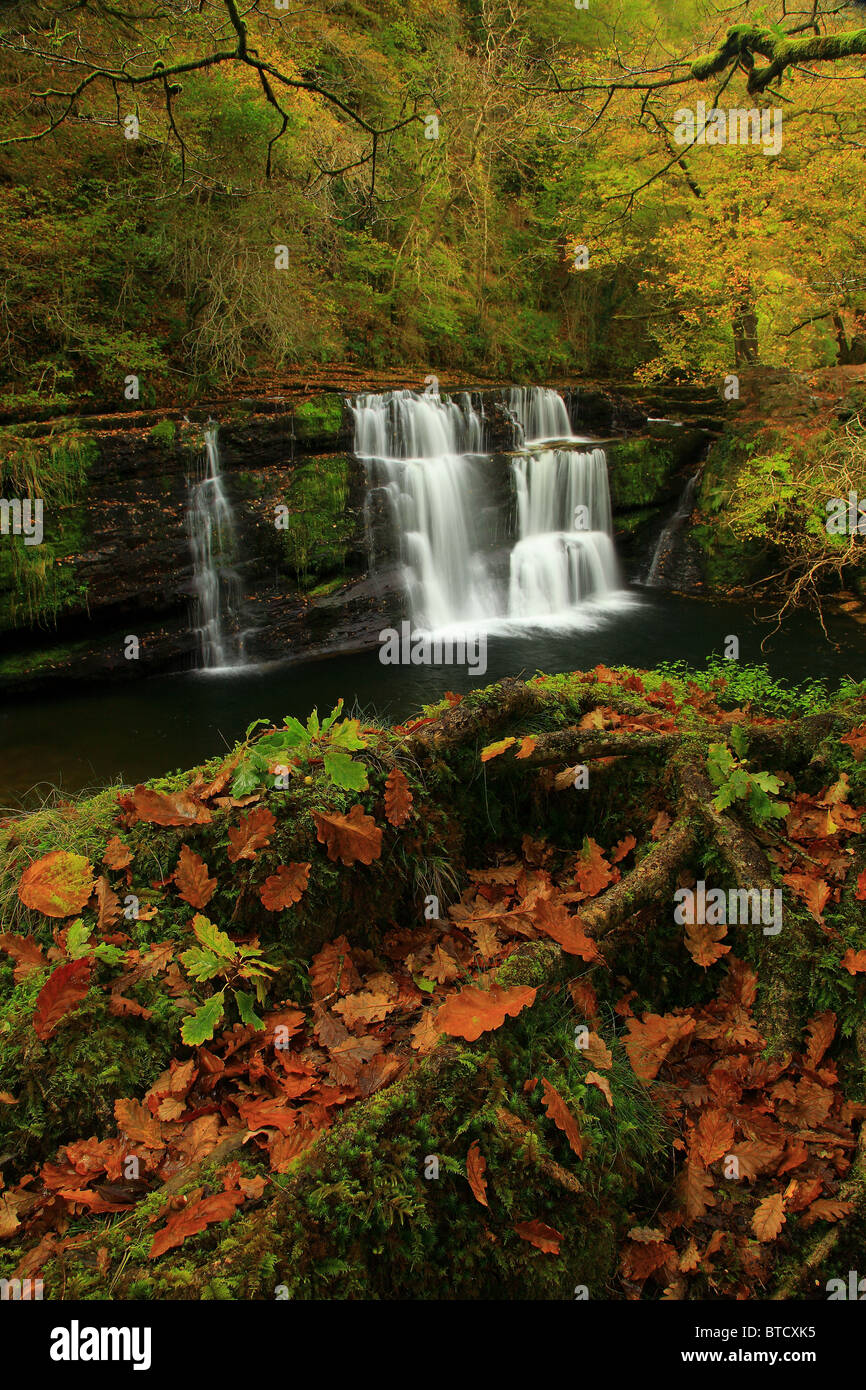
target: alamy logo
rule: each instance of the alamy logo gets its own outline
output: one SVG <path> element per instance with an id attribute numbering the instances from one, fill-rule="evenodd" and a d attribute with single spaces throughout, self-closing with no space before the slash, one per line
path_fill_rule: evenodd
<path id="1" fill-rule="evenodd" d="M 131 1361 L 135 1371 L 150 1369 L 152 1330 L 148 1327 L 80 1327 L 78 1320 L 73 1319 L 68 1327 L 55 1327 L 51 1333 L 50 1357 L 54 1361 L 62 1362 L 77 1361 Z"/>
<path id="2" fill-rule="evenodd" d="M 5 535 L 11 534 L 24 536 L 24 545 L 37 545 L 43 542 L 43 502 L 41 498 L 10 499 L 0 498 L 0 534 Z"/>
<path id="3" fill-rule="evenodd" d="M 828 1295 L 828 1301 L 866 1301 L 866 1278 L 860 1279 L 856 1270 L 849 1270 L 847 1285 L 841 1277 L 828 1280 L 826 1287 Z"/>
<path id="4" fill-rule="evenodd" d="M 846 498 L 833 498 L 828 501 L 825 508 L 828 514 L 826 528 L 828 534 L 847 535 L 866 535 L 866 494 L 861 499 L 856 491 L 851 490 Z"/>
<path id="5" fill-rule="evenodd" d="M 43 1301 L 43 1283 L 41 1279 L 32 1280 L 28 1278 L 22 1280 L 15 1278 L 10 1279 L 0 1278 L 0 1301 L 12 1300 L 17 1301 Z"/>
<path id="6" fill-rule="evenodd" d="M 780 889 L 732 889 L 727 892 L 717 887 L 707 891 L 705 881 L 698 881 L 696 889 L 680 888 L 674 894 L 675 903 L 674 920 L 679 924 L 734 925 L 763 924 L 763 935 L 778 935 L 782 926 L 782 893 Z"/>
<path id="7" fill-rule="evenodd" d="M 473 676 L 483 676 L 487 669 L 487 639 L 484 633 L 465 633 L 458 636 L 436 635 L 413 629 L 408 621 L 403 621 L 399 634 L 395 628 L 386 628 L 379 633 L 379 660 L 384 665 L 465 665 Z"/>
<path id="8" fill-rule="evenodd" d="M 698 101 L 695 110 L 680 107 L 674 114 L 675 123 L 674 139 L 678 145 L 762 145 L 764 156 L 776 156 L 781 152 L 783 140 L 783 111 L 779 108 L 755 109 L 733 108 L 725 109 L 711 108 L 708 112 L 704 101 Z"/>

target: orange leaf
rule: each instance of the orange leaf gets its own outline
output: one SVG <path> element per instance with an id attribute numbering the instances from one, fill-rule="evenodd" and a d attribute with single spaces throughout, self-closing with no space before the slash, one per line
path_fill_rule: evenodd
<path id="1" fill-rule="evenodd" d="M 719 944 L 727 932 L 727 924 L 690 923 L 686 925 L 684 941 L 687 950 L 696 964 L 705 968 L 714 964 L 724 955 L 730 952 L 732 946 Z"/>
<path id="2" fill-rule="evenodd" d="M 190 849 L 187 844 L 182 844 L 177 867 L 174 874 L 174 880 L 179 892 L 180 897 L 196 909 L 203 909 L 211 899 L 217 887 L 217 879 L 208 877 L 209 870 L 204 860 Z"/>
<path id="3" fill-rule="evenodd" d="M 194 824 L 201 825 L 209 823 L 212 819 L 210 811 L 195 802 L 190 794 L 182 791 L 171 795 L 162 794 L 143 785 L 136 785 L 133 795 L 133 805 L 139 819 L 148 823 L 166 826 L 185 826 Z"/>
<path id="4" fill-rule="evenodd" d="M 651 828 L 651 836 L 654 840 L 658 840 L 669 829 L 671 822 L 671 817 L 667 812 L 661 811 L 656 815 Z"/>
<path id="5" fill-rule="evenodd" d="M 360 804 L 355 804 L 346 817 L 335 812 L 327 814 L 312 812 L 317 828 L 317 840 L 327 846 L 328 857 L 333 863 L 339 859 L 347 868 L 357 862 L 368 865 L 380 857 L 382 848 L 382 829 L 376 826 L 374 818 L 366 814 Z"/>
<path id="6" fill-rule="evenodd" d="M 97 923 L 98 930 L 103 932 L 116 923 L 122 912 L 118 896 L 111 888 L 108 880 L 103 874 L 95 882 L 94 889 L 97 905 L 98 918 Z"/>
<path id="7" fill-rule="evenodd" d="M 121 1131 L 134 1143 L 150 1149 L 159 1150 L 165 1147 L 162 1124 L 150 1112 L 145 1106 L 132 1099 L 117 1099 L 114 1105 L 115 1118 Z"/>
<path id="8" fill-rule="evenodd" d="M 22 874 L 18 887 L 18 896 L 25 906 L 53 918 L 62 918 L 79 913 L 90 898 L 93 886 L 93 872 L 89 860 L 83 856 L 60 850 L 51 852 L 30 865 Z"/>
<path id="9" fill-rule="evenodd" d="M 866 722 L 859 726 L 840 739 L 841 743 L 851 747 L 854 757 L 857 762 L 861 762 L 866 752 Z"/>
<path id="10" fill-rule="evenodd" d="M 537 737 L 533 736 L 526 736 L 521 741 L 520 746 L 514 757 L 521 760 L 528 758 L 535 749 L 537 745 Z"/>
<path id="11" fill-rule="evenodd" d="M 107 845 L 103 857 L 103 862 L 109 869 L 120 870 L 126 867 L 132 862 L 133 853 L 115 834 Z"/>
<path id="12" fill-rule="evenodd" d="M 601 959 L 600 954 L 594 941 L 585 933 L 580 917 L 571 917 L 563 904 L 553 902 L 548 898 L 539 898 L 535 904 L 532 916 L 533 924 L 542 932 L 557 942 L 565 953 L 576 955 L 587 961 Z"/>
<path id="13" fill-rule="evenodd" d="M 778 1235 L 785 1221 L 784 1206 L 784 1199 L 782 1193 L 774 1193 L 762 1200 L 759 1204 L 752 1218 L 752 1228 L 759 1241 L 763 1243 L 771 1241 Z"/>
<path id="14" fill-rule="evenodd" d="M 553 1228 L 536 1219 L 536 1220 L 516 1224 L 513 1229 L 522 1239 L 532 1244 L 545 1253 L 558 1254 L 563 1235 Z"/>
<path id="15" fill-rule="evenodd" d="M 614 1108 L 614 1103 L 609 1082 L 607 1078 L 595 1071 L 589 1071 L 584 1078 L 585 1083 L 594 1085 L 600 1090 L 605 1097 L 610 1108 Z"/>
<path id="16" fill-rule="evenodd" d="M 311 866 L 309 862 L 293 862 L 288 865 L 281 865 L 274 875 L 268 877 L 260 889 L 260 899 L 264 907 L 271 912 L 285 910 L 299 901 L 308 885 L 309 875 Z"/>
<path id="17" fill-rule="evenodd" d="M 693 1033 L 696 1027 L 694 1018 L 673 1015 L 661 1016 L 654 1014 L 647 1014 L 642 1022 L 630 1017 L 627 1022 L 630 1036 L 624 1041 L 634 1073 L 644 1082 L 655 1078 L 662 1063 L 676 1043 Z"/>
<path id="18" fill-rule="evenodd" d="M 395 827 L 399 827 L 404 824 L 410 815 L 413 803 L 413 798 L 404 772 L 398 767 L 394 767 L 389 774 L 385 786 L 385 811 L 388 822 Z"/>
<path id="19" fill-rule="evenodd" d="M 581 891 L 593 898 L 613 881 L 612 871 L 604 856 L 604 850 L 589 836 L 575 867 L 577 881 Z"/>
<path id="20" fill-rule="evenodd" d="M 229 828 L 228 835 L 230 843 L 228 858 L 233 863 L 241 859 L 254 859 L 259 850 L 268 844 L 276 824 L 276 819 L 267 807 L 259 806 L 247 816 L 242 816 L 239 826 Z"/>
<path id="21" fill-rule="evenodd" d="M 149 1259 L 154 1259 L 168 1250 L 183 1244 L 186 1238 L 201 1231 L 211 1224 L 226 1220 L 244 1200 L 244 1193 L 235 1189 L 230 1191 L 222 1191 L 195 1202 L 170 1217 L 165 1227 L 155 1235 L 149 1254 Z"/>
<path id="22" fill-rule="evenodd" d="M 486 1180 L 484 1175 L 486 1170 L 486 1162 L 480 1151 L 479 1145 L 476 1141 L 471 1144 L 467 1154 L 466 1165 L 467 1177 L 472 1191 L 477 1201 L 481 1204 L 489 1207 L 486 1192 Z"/>
<path id="23" fill-rule="evenodd" d="M 46 967 L 48 963 L 43 956 L 41 947 L 30 937 L 10 933 L 0 934 L 0 948 L 15 959 L 13 979 L 16 984 L 34 972 Z"/>
<path id="24" fill-rule="evenodd" d="M 565 1135 L 572 1150 L 578 1158 L 583 1158 L 583 1142 L 578 1123 L 562 1097 L 550 1083 L 542 1078 L 543 1094 L 542 1102 L 551 1120 Z"/>
<path id="25" fill-rule="evenodd" d="M 484 1032 L 499 1028 L 508 1016 L 516 1016 L 525 1007 L 533 1005 L 537 991 L 535 987 L 519 986 L 509 989 L 494 985 L 489 991 L 470 987 L 452 995 L 438 1010 L 435 1020 L 435 1025 L 439 1031 L 474 1042 Z"/>
<path id="26" fill-rule="evenodd" d="M 502 754 L 517 742 L 516 737 L 510 736 L 506 738 L 488 745 L 482 749 L 480 757 L 481 762 L 484 763 Z"/>
<path id="27" fill-rule="evenodd" d="M 636 846 L 637 841 L 634 836 L 629 834 L 619 841 L 614 847 L 611 852 L 611 862 L 615 864 L 621 861 Z"/>
<path id="28" fill-rule="evenodd" d="M 87 994 L 93 967 L 93 959 L 77 959 L 62 965 L 53 971 L 37 997 L 33 1021 L 35 1034 L 43 1041 L 47 1040 L 57 1027 L 63 1017 L 80 1004 Z"/>
<path id="29" fill-rule="evenodd" d="M 692 1151 L 706 1167 L 729 1152 L 734 1139 L 734 1124 L 721 1111 L 709 1109 L 703 1112 L 695 1129 L 692 1141 Z"/>
<path id="30" fill-rule="evenodd" d="M 845 953 L 840 963 L 843 968 L 853 975 L 857 973 L 866 972 L 866 950 L 861 949 L 856 951 L 850 947 Z"/>

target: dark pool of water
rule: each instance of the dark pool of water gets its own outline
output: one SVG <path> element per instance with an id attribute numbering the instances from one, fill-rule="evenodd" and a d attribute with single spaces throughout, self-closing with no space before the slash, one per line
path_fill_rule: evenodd
<path id="1" fill-rule="evenodd" d="M 257 716 L 280 722 L 288 713 L 304 718 L 313 706 L 326 713 L 341 695 L 347 708 L 397 722 L 449 690 L 461 692 L 509 676 L 590 668 L 598 663 L 644 667 L 680 658 L 700 667 L 710 655 L 722 656 L 728 634 L 740 637 L 740 662 L 766 663 L 774 675 L 796 683 L 822 677 L 833 687 L 843 676 L 866 679 L 866 640 L 862 629 L 846 622 L 829 623 L 830 643 L 815 620 L 801 614 L 770 638 L 771 624 L 759 622 L 750 609 L 648 590 L 633 590 L 630 604 L 600 611 L 590 625 L 572 630 L 489 637 L 486 674 L 480 680 L 461 667 L 382 666 L 376 651 L 313 662 L 281 664 L 221 675 L 188 673 L 63 695 L 7 702 L 0 712 L 0 805 L 11 806 L 46 793 L 53 784 L 70 793 L 120 780 L 130 783 L 190 766 L 232 746 Z"/>

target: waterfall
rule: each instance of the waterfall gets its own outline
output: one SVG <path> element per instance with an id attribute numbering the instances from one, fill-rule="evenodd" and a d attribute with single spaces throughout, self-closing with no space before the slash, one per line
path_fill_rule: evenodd
<path id="1" fill-rule="evenodd" d="M 530 443 L 511 463 L 510 479 L 516 504 L 516 530 L 504 555 L 489 522 L 491 492 L 504 487 L 502 458 L 483 454 L 482 419 L 467 393 L 454 400 L 404 390 L 377 395 L 360 395 L 350 405 L 355 421 L 355 451 L 365 464 L 370 488 L 381 490 L 401 552 L 404 584 L 411 618 L 418 628 L 436 630 L 458 625 L 573 624 L 585 600 L 604 598 L 619 588 L 619 573 L 614 549 L 606 457 L 602 449 L 539 448 Z M 572 438 L 565 404 L 556 391 L 540 388 L 513 388 L 508 404 L 525 435 L 553 440 Z"/>
<path id="2" fill-rule="evenodd" d="M 404 390 L 378 395 L 362 395 L 351 405 L 355 422 L 355 452 L 365 460 L 371 485 L 384 490 L 392 522 L 401 540 L 405 582 L 413 618 L 422 627 L 435 629 L 462 622 L 477 622 L 489 615 L 494 604 L 472 494 L 480 495 L 480 481 L 472 461 L 482 448 L 482 422 L 467 393 L 458 401 L 443 401 L 438 395 Z"/>
<path id="3" fill-rule="evenodd" d="M 236 540 L 233 514 L 221 477 L 217 425 L 209 424 L 205 431 L 202 476 L 190 486 L 187 521 L 193 560 L 193 625 L 199 639 L 202 669 L 210 670 L 238 667 L 244 665 L 243 634 L 238 632 L 238 618 L 240 607 L 240 583 L 233 565 L 236 555 Z"/>
<path id="4" fill-rule="evenodd" d="M 556 619 L 587 599 L 602 597 L 619 587 L 619 574 L 614 548 L 606 456 L 600 447 L 588 452 L 569 450 L 544 450 L 515 459 L 513 466 L 517 498 L 518 539 L 510 557 L 509 616 L 517 619 Z"/>
<path id="5" fill-rule="evenodd" d="M 660 534 L 644 582 L 648 587 L 661 587 L 672 556 L 676 549 L 678 535 L 693 511 L 701 474 L 697 473 L 689 479 L 681 495 L 675 512 Z"/>
<path id="6" fill-rule="evenodd" d="M 560 394 L 551 388 L 529 387 L 511 387 L 507 393 L 506 406 L 521 434 L 520 444 L 530 444 L 543 440 L 564 440 L 572 437 L 572 429 L 567 408 Z"/>

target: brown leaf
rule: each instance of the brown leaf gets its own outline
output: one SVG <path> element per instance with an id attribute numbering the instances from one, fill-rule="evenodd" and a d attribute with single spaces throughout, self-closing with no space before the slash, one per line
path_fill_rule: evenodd
<path id="1" fill-rule="evenodd" d="M 272 912 L 285 910 L 298 902 L 307 888 L 311 866 L 309 862 L 292 862 L 288 865 L 281 865 L 274 874 L 266 879 L 260 890 L 260 900 L 267 910 Z"/>
<path id="2" fill-rule="evenodd" d="M 535 749 L 537 745 L 537 737 L 529 735 L 522 738 L 519 749 L 515 754 L 515 759 L 522 760 L 528 758 Z"/>
<path id="3" fill-rule="evenodd" d="M 820 1064 L 835 1035 L 837 1022 L 836 1014 L 832 1011 L 827 1011 L 812 1018 L 806 1025 L 806 1031 L 809 1037 L 809 1041 L 805 1056 L 806 1065 L 814 1071 Z"/>
<path id="4" fill-rule="evenodd" d="M 190 849 L 188 845 L 182 844 L 177 867 L 174 874 L 174 880 L 181 898 L 196 909 L 203 909 L 212 898 L 217 886 L 217 879 L 209 877 L 208 867 L 204 860 Z"/>
<path id="5" fill-rule="evenodd" d="M 686 1217 L 690 1221 L 702 1216 L 708 1207 L 715 1205 L 715 1199 L 711 1192 L 714 1182 L 712 1175 L 705 1171 L 700 1163 L 695 1163 L 690 1159 L 684 1166 L 678 1181 L 679 1192 L 685 1206 Z"/>
<path id="6" fill-rule="evenodd" d="M 31 864 L 23 873 L 18 885 L 18 896 L 25 906 L 53 918 L 62 918 L 77 914 L 83 909 L 91 896 L 93 884 L 93 871 L 89 860 L 81 855 L 60 850 L 50 852 Z"/>
<path id="7" fill-rule="evenodd" d="M 12 957 L 16 963 L 13 972 L 13 979 L 16 984 L 34 972 L 46 968 L 48 963 L 44 957 L 41 948 L 31 937 L 9 933 L 0 934 L 0 948 Z"/>
<path id="8" fill-rule="evenodd" d="M 347 1026 L 352 1029 L 359 1023 L 368 1024 L 382 1021 L 395 1008 L 395 1004 L 389 996 L 382 992 L 363 991 L 346 996 L 334 1005 L 334 1012 L 340 1014 Z"/>
<path id="9" fill-rule="evenodd" d="M 579 916 L 571 916 L 563 904 L 541 896 L 534 905 L 532 920 L 537 929 L 557 942 L 566 954 L 575 955 L 587 961 L 601 958 L 595 942 L 587 935 Z"/>
<path id="10" fill-rule="evenodd" d="M 326 814 L 312 811 L 316 825 L 318 841 L 326 846 L 329 859 L 335 863 L 338 859 L 348 868 L 357 862 L 368 865 L 380 857 L 382 846 L 382 829 L 376 826 L 374 818 L 366 814 L 361 804 L 355 804 L 346 817 L 335 812 Z"/>
<path id="11" fill-rule="evenodd" d="M 859 973 L 866 972 L 866 950 L 856 950 L 849 948 L 845 953 L 840 963 L 842 967 L 852 975 Z"/>
<path id="12" fill-rule="evenodd" d="M 331 995 L 337 990 L 342 994 L 353 992 L 360 984 L 360 977 L 353 963 L 348 940 L 342 935 L 326 945 L 312 958 L 310 966 L 310 975 L 314 1000 L 321 1000 Z"/>
<path id="13" fill-rule="evenodd" d="M 109 1012 L 113 1015 L 121 1017 L 126 1016 L 141 1017 L 145 1019 L 152 1017 L 152 1010 L 143 1006 L 136 1001 L 117 993 L 112 993 L 109 998 Z"/>
<path id="14" fill-rule="evenodd" d="M 139 819 L 148 823 L 166 826 L 184 826 L 209 824 L 212 818 L 209 810 L 195 802 L 189 793 L 181 791 L 170 795 L 164 794 L 140 784 L 135 787 L 133 795 L 133 805 Z"/>
<path id="15" fill-rule="evenodd" d="M 564 1237 L 559 1232 L 539 1220 L 535 1219 L 531 1221 L 518 1223 L 512 1229 L 524 1240 L 535 1246 L 544 1253 L 558 1254 L 560 1243 Z"/>
<path id="16" fill-rule="evenodd" d="M 732 1121 L 719 1110 L 707 1109 L 701 1115 L 692 1138 L 692 1153 L 707 1167 L 730 1151 L 734 1138 L 734 1126 Z"/>
<path id="17" fill-rule="evenodd" d="M 772 1241 L 779 1233 L 785 1221 L 784 1206 L 784 1199 L 782 1193 L 774 1193 L 762 1200 L 759 1204 L 752 1218 L 752 1228 L 758 1240 L 762 1243 Z"/>
<path id="18" fill-rule="evenodd" d="M 133 860 L 133 852 L 115 835 L 109 841 L 104 852 L 102 862 L 109 868 L 115 870 L 121 870 L 127 867 Z"/>
<path id="19" fill-rule="evenodd" d="M 636 847 L 637 841 L 635 837 L 629 834 L 619 841 L 611 851 L 610 857 L 613 864 L 619 863 L 630 851 Z"/>
<path id="20" fill-rule="evenodd" d="M 198 1233 L 209 1225 L 226 1220 L 244 1200 L 244 1193 L 236 1189 L 213 1194 L 189 1205 L 171 1216 L 163 1229 L 156 1233 L 150 1249 L 149 1258 L 154 1259 L 168 1250 L 181 1245 L 188 1236 Z"/>
<path id="21" fill-rule="evenodd" d="M 413 1049 L 423 1055 L 432 1050 L 441 1034 L 441 1030 L 436 1026 L 435 1019 L 436 1010 L 428 1008 L 424 1010 L 419 1021 L 412 1032 L 412 1044 Z"/>
<path id="22" fill-rule="evenodd" d="M 312 1129 L 304 1130 L 295 1129 L 287 1135 L 277 1134 L 272 1138 L 269 1147 L 269 1155 L 271 1170 L 280 1173 L 289 1172 L 292 1162 L 302 1154 L 317 1139 L 317 1131 Z"/>
<path id="23" fill-rule="evenodd" d="M 139 1144 L 148 1149 L 160 1150 L 165 1147 L 162 1124 L 152 1115 L 149 1110 L 134 1099 L 117 1099 L 114 1104 L 114 1113 L 119 1127 L 132 1143 Z"/>
<path id="24" fill-rule="evenodd" d="M 731 945 L 720 945 L 721 940 L 727 935 L 727 924 L 688 923 L 685 929 L 685 947 L 697 965 L 707 968 L 715 963 L 724 955 L 730 953 Z"/>
<path id="25" fill-rule="evenodd" d="M 629 1036 L 624 1042 L 634 1073 L 644 1082 L 655 1078 L 662 1063 L 675 1045 L 695 1031 L 695 1020 L 686 1016 L 647 1014 L 642 1022 L 630 1017 L 627 1022 Z"/>
<path id="26" fill-rule="evenodd" d="M 276 819 L 267 807 L 259 806 L 247 816 L 242 816 L 238 827 L 229 827 L 228 835 L 229 841 L 228 859 L 233 863 L 243 859 L 254 859 L 258 851 L 269 843 L 272 834 L 276 825 Z"/>
<path id="27" fill-rule="evenodd" d="M 104 932 L 112 927 L 123 913 L 118 895 L 112 890 L 108 880 L 105 876 L 101 876 L 96 879 L 94 887 L 98 917 L 97 928 L 100 932 Z"/>
<path id="28" fill-rule="evenodd" d="M 565 1135 L 572 1150 L 578 1158 L 583 1158 L 583 1142 L 578 1123 L 576 1119 L 559 1093 L 548 1081 L 542 1079 L 543 1093 L 542 1102 L 551 1120 Z"/>
<path id="29" fill-rule="evenodd" d="M 589 1071 L 584 1078 L 585 1083 L 595 1085 L 602 1093 L 605 1097 L 610 1108 L 613 1108 L 614 1104 L 610 1084 L 607 1078 L 595 1071 Z"/>
<path id="30" fill-rule="evenodd" d="M 655 840 L 659 840 L 669 828 L 671 824 L 671 817 L 666 811 L 659 811 L 655 817 L 651 829 L 651 837 Z"/>
<path id="31" fill-rule="evenodd" d="M 537 991 L 535 987 L 519 986 L 508 989 L 495 985 L 489 990 L 483 990 L 473 987 L 466 988 L 452 995 L 438 1010 L 435 1021 L 438 1030 L 474 1042 L 484 1032 L 496 1029 L 503 1024 L 507 1016 L 515 1016 L 525 1007 L 533 1005 Z"/>
<path id="32" fill-rule="evenodd" d="M 575 866 L 576 879 L 580 889 L 590 897 L 594 897 L 610 885 L 614 878 L 611 867 L 607 862 L 601 846 L 589 836 Z"/>
<path id="33" fill-rule="evenodd" d="M 430 963 L 424 966 L 422 972 L 423 976 L 444 983 L 457 977 L 461 971 L 458 961 L 438 943 L 434 948 Z"/>
<path id="34" fill-rule="evenodd" d="M 42 988 L 36 1001 L 33 1023 L 35 1033 L 43 1042 L 49 1038 L 66 1015 L 80 1004 L 87 994 L 93 969 L 93 959 L 86 958 L 70 961 L 54 970 Z"/>
<path id="35" fill-rule="evenodd" d="M 395 827 L 401 827 L 406 821 L 411 813 L 413 802 L 413 798 L 404 772 L 398 767 L 394 767 L 389 774 L 385 786 L 385 811 L 388 822 Z"/>
<path id="36" fill-rule="evenodd" d="M 471 1190 L 477 1201 L 484 1206 L 489 1207 L 486 1192 L 486 1180 L 484 1175 L 486 1170 L 486 1161 L 481 1153 L 478 1142 L 474 1141 L 470 1146 L 467 1154 L 466 1165 L 467 1176 Z"/>

